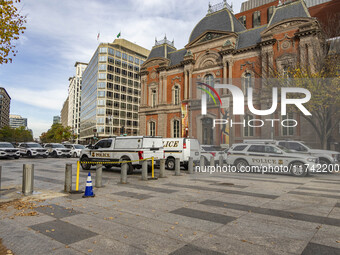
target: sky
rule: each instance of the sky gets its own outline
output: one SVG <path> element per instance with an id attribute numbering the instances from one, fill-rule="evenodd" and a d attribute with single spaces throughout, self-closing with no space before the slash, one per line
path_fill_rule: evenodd
<path id="1" fill-rule="evenodd" d="M 10 114 L 17 114 L 28 119 L 28 128 L 32 129 L 34 138 L 37 138 L 51 127 L 54 115 L 59 115 L 64 102 L 68 95 L 69 78 L 75 74 L 74 65 L 76 61 L 88 63 L 100 42 L 113 42 L 119 32 L 121 32 L 121 37 L 151 50 L 156 38 L 160 40 L 166 35 L 169 40 L 174 39 L 176 49 L 182 48 L 187 44 L 190 34 L 194 27 L 207 13 L 209 0 L 128 0 L 122 1 L 112 0 L 22 0 L 18 6 L 22 14 L 27 15 L 26 31 L 16 43 L 17 54 L 12 63 L 0 65 L 0 87 L 4 87 L 11 97 Z M 239 13 L 242 0 L 233 0 L 233 7 L 234 13 Z M 210 0 L 212 5 L 222 2 L 222 0 Z M 99 42 L 97 40 L 98 33 L 100 33 Z"/>

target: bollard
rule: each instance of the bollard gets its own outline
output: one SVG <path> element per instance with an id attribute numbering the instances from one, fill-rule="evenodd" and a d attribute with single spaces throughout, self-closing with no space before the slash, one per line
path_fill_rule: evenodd
<path id="1" fill-rule="evenodd" d="M 22 191 L 26 197 L 26 195 L 32 195 L 33 191 L 34 183 L 34 165 L 32 164 L 23 164 L 23 176 L 22 187 Z"/>
<path id="2" fill-rule="evenodd" d="M 215 166 L 215 161 L 214 157 L 210 157 L 210 166 Z"/>
<path id="3" fill-rule="evenodd" d="M 145 159 L 142 163 L 142 175 L 141 179 L 144 181 L 147 181 L 148 179 L 148 161 L 146 160 Z"/>
<path id="4" fill-rule="evenodd" d="M 1 185 L 2 171 L 2 166 L 0 166 L 0 199 L 1 197 Z"/>
<path id="5" fill-rule="evenodd" d="M 66 164 L 65 171 L 65 176 L 64 191 L 69 193 L 70 192 L 72 191 L 72 164 Z"/>
<path id="6" fill-rule="evenodd" d="M 126 184 L 127 182 L 127 173 L 128 165 L 127 163 L 123 163 L 122 165 L 121 163 L 121 176 L 120 183 L 122 184 Z"/>
<path id="7" fill-rule="evenodd" d="M 188 166 L 188 172 L 189 174 L 193 174 L 193 157 L 189 157 Z"/>
<path id="8" fill-rule="evenodd" d="M 165 175 L 165 163 L 166 159 L 160 159 L 160 169 L 159 178 L 163 178 L 167 177 Z"/>
<path id="9" fill-rule="evenodd" d="M 101 188 L 102 186 L 102 164 L 97 164 L 96 167 L 95 185 L 96 188 Z"/>
<path id="10" fill-rule="evenodd" d="M 219 165 L 222 169 L 223 166 L 224 160 L 222 155 L 220 155 L 219 158 Z"/>
<path id="11" fill-rule="evenodd" d="M 175 158 L 175 176 L 180 176 L 181 175 L 180 172 L 180 158 Z"/>
<path id="12" fill-rule="evenodd" d="M 201 155 L 200 160 L 200 171 L 202 172 L 204 169 L 205 163 L 205 159 L 203 155 Z"/>

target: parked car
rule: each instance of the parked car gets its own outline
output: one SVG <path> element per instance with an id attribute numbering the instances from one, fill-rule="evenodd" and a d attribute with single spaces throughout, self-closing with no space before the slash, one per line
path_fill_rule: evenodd
<path id="1" fill-rule="evenodd" d="M 257 144 L 242 143 L 238 144 L 234 144 L 228 151 L 227 163 L 230 165 L 234 165 L 239 171 L 249 166 L 257 166 L 259 171 L 263 166 L 270 167 L 268 166 L 277 167 L 285 167 L 289 170 L 292 175 L 302 177 L 307 175 L 311 171 L 316 171 L 318 162 L 318 158 L 310 155 L 302 154 L 294 152 L 289 150 L 284 147 L 271 144 Z"/>
<path id="2" fill-rule="evenodd" d="M 42 157 L 47 158 L 49 154 L 47 150 L 48 149 L 43 148 L 40 144 L 33 142 L 28 142 L 26 143 L 20 143 L 18 146 L 21 156 L 33 157 L 37 157 L 41 156 Z"/>
<path id="3" fill-rule="evenodd" d="M 164 152 L 163 145 L 161 137 L 139 136 L 123 136 L 121 137 L 116 137 L 105 139 L 99 140 L 94 146 L 89 149 L 82 150 L 80 157 L 81 161 L 81 165 L 84 170 L 89 170 L 93 164 L 87 162 L 107 162 L 109 163 L 103 165 L 108 169 L 114 166 L 120 166 L 120 164 L 113 164 L 109 162 L 133 161 L 128 163 L 128 173 L 131 174 L 135 168 L 142 168 L 142 161 L 137 161 L 144 159 L 154 157 L 156 163 L 159 159 L 164 158 Z M 148 163 L 151 165 L 151 162 Z"/>
<path id="4" fill-rule="evenodd" d="M 334 164 L 340 164 L 340 153 L 335 151 L 318 149 L 313 149 L 307 146 L 307 145 L 300 141 L 286 140 L 255 140 L 249 139 L 251 140 L 244 140 L 244 142 L 249 143 L 260 143 L 258 142 L 266 143 L 270 144 L 270 143 L 282 146 L 292 151 L 294 151 L 300 153 L 307 154 L 318 157 L 319 159 L 319 164 L 322 165 L 327 164 L 325 165 Z"/>
<path id="5" fill-rule="evenodd" d="M 86 149 L 84 145 L 74 144 L 64 144 L 65 147 L 71 150 L 71 156 L 75 158 L 80 157 L 80 154 L 83 149 Z"/>
<path id="6" fill-rule="evenodd" d="M 216 164 L 217 163 L 219 162 L 219 157 L 222 156 L 224 161 L 225 157 L 226 159 L 225 149 L 220 147 L 221 146 L 209 145 L 201 145 L 201 155 L 203 155 L 205 159 L 205 162 L 207 165 L 209 161 L 210 163 L 210 158 L 213 157 Z"/>
<path id="7" fill-rule="evenodd" d="M 13 158 L 18 159 L 20 157 L 20 153 L 19 150 L 14 147 L 13 144 L 12 144 L 8 142 L 0 142 L 0 158 Z"/>
<path id="8" fill-rule="evenodd" d="M 70 152 L 71 150 L 67 148 L 63 145 L 58 143 L 48 143 L 44 145 L 44 149 L 45 148 L 48 150 L 49 156 L 54 157 L 71 157 L 71 153 Z"/>
<path id="9" fill-rule="evenodd" d="M 188 166 L 189 157 L 192 157 L 194 161 L 199 161 L 200 157 L 200 145 L 198 140 L 197 139 L 185 138 L 163 138 L 163 142 L 164 152 L 166 160 L 166 168 L 172 170 L 176 169 L 175 168 L 175 158 L 180 158 L 181 165 L 185 167 L 187 170 Z"/>

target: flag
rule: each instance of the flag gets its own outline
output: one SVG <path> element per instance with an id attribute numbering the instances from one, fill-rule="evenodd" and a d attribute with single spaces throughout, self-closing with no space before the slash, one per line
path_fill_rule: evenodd
<path id="1" fill-rule="evenodd" d="M 97 42 L 99 40 L 100 34 L 99 32 L 97 35 Z"/>
<path id="2" fill-rule="evenodd" d="M 120 38 L 121 34 L 121 33 L 120 31 L 117 35 L 117 38 Z"/>

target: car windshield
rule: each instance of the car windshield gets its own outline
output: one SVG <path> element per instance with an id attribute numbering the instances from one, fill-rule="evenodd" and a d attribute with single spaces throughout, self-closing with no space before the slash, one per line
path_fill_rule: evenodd
<path id="1" fill-rule="evenodd" d="M 82 145 L 74 145 L 75 149 L 84 149 L 86 148 Z"/>
<path id="2" fill-rule="evenodd" d="M 14 148 L 14 146 L 10 143 L 0 143 L 0 147 L 5 148 Z"/>
<path id="3" fill-rule="evenodd" d="M 40 144 L 36 144 L 32 143 L 33 144 L 28 144 L 26 145 L 30 148 L 42 148 Z"/>
<path id="4" fill-rule="evenodd" d="M 278 148 L 287 153 L 294 153 L 294 152 L 290 150 L 285 147 L 278 145 L 277 146 Z"/>
<path id="5" fill-rule="evenodd" d="M 66 147 L 60 144 L 53 144 L 52 147 L 55 148 L 64 148 Z"/>

